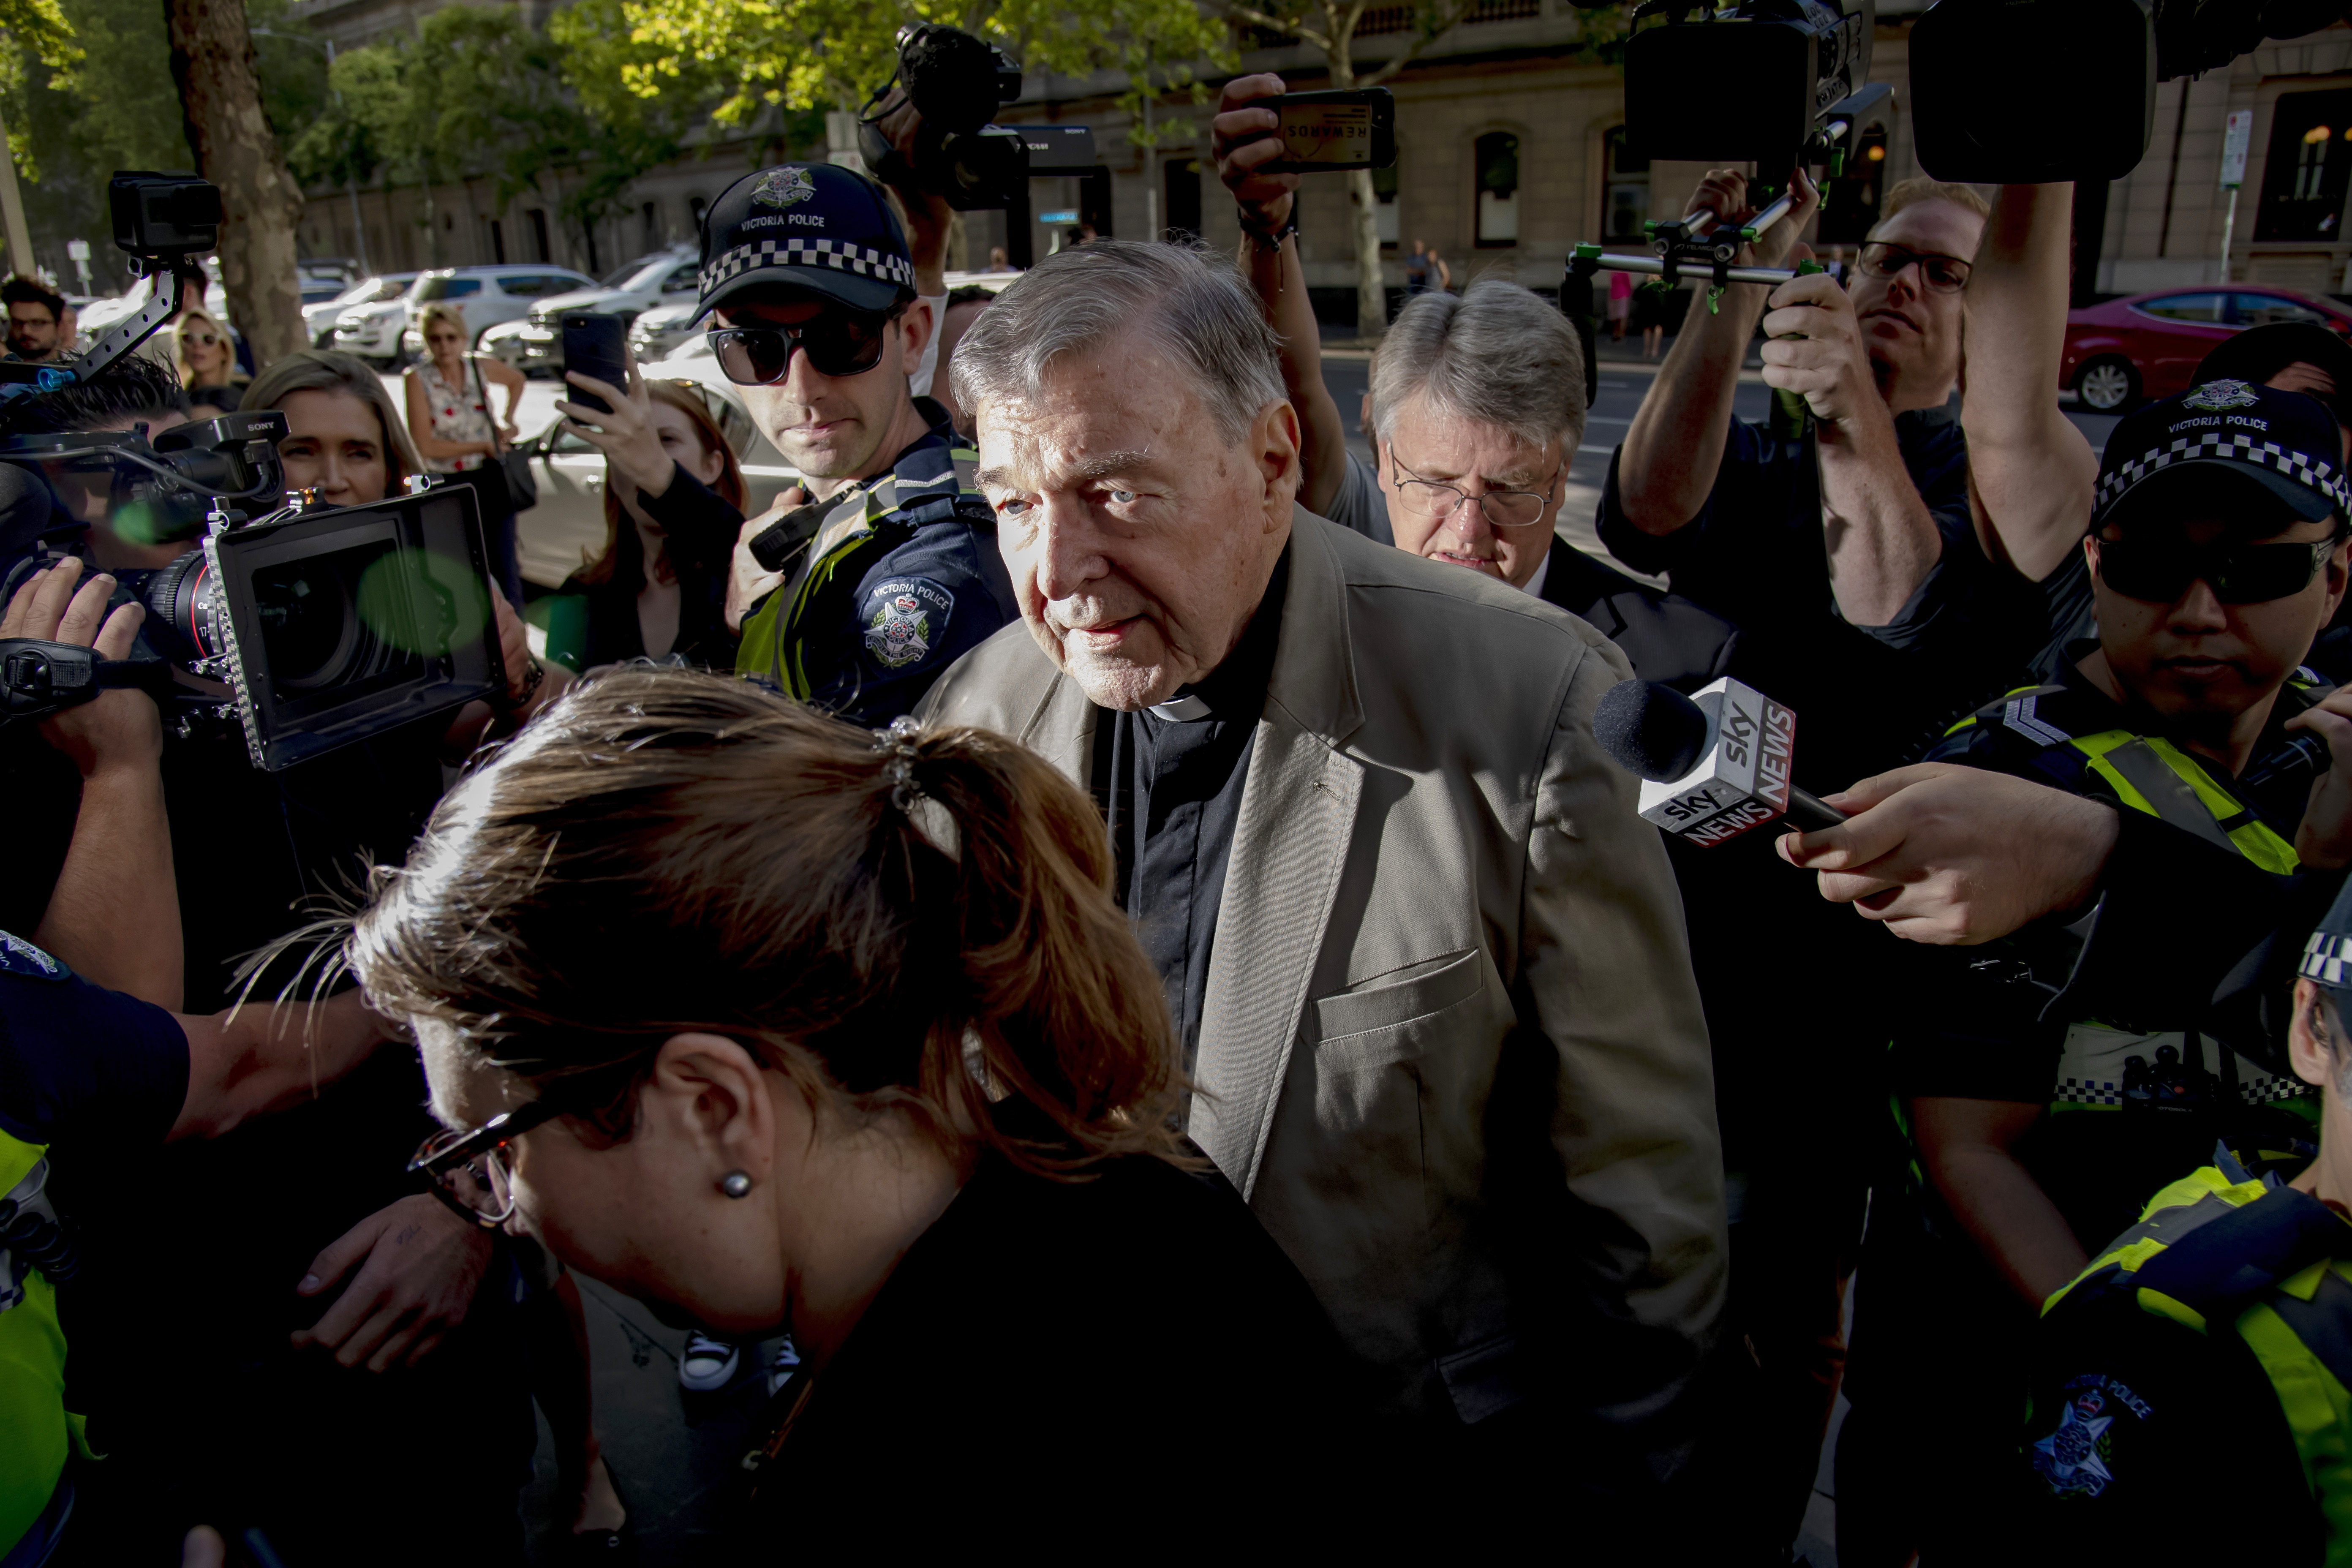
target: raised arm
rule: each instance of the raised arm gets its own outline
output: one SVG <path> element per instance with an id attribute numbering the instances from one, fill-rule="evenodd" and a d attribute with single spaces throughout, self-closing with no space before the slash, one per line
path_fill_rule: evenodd
<path id="1" fill-rule="evenodd" d="M 33 937 L 38 945 L 94 983 L 166 1008 L 177 1008 L 183 999 L 184 946 L 172 868 L 172 846 L 160 768 L 161 718 L 153 700 L 139 689 L 115 689 L 55 716 L 41 726 L 44 738 L 74 763 L 81 776 L 80 803 L 64 863 Z M 0 636 L 91 646 L 107 660 L 127 658 L 145 612 L 134 605 L 106 611 L 115 580 L 104 574 L 81 582 L 82 563 L 71 558 L 24 583 L 0 618 Z"/>
<path id="2" fill-rule="evenodd" d="M 1299 416 L 1302 447 L 1299 504 L 1321 515 L 1339 489 L 1348 459 L 1343 417 L 1322 376 L 1318 329 L 1309 299 L 1294 235 L 1272 247 L 1255 237 L 1277 233 L 1291 220 L 1299 175 L 1262 174 L 1260 167 L 1283 151 L 1279 139 L 1265 134 L 1279 126 L 1276 111 L 1258 103 L 1285 92 L 1280 77 L 1262 73 L 1227 82 L 1213 126 L 1213 146 L 1220 177 L 1235 197 L 1244 233 L 1238 264 L 1256 294 L 1280 342 L 1282 372 L 1290 400 Z"/>
<path id="3" fill-rule="evenodd" d="M 2068 311 L 2073 185 L 2004 185 L 1996 198 L 1965 293 L 1964 327 L 1966 384 L 1962 420 L 1969 445 L 1971 497 L 1979 535 L 1988 554 L 2039 582 L 2078 549 L 2090 515 L 2098 462 L 2083 433 L 2061 412 L 2056 398 Z"/>
<path id="4" fill-rule="evenodd" d="M 167 1135 L 171 1139 L 221 1136 L 246 1120 L 301 1102 L 359 1066 L 379 1047 L 400 1037 L 392 1022 L 367 1007 L 362 994 L 353 989 L 317 1002 L 295 1001 L 231 1008 L 214 1015 L 178 1017 L 191 1052 L 186 1102 Z"/>
<path id="5" fill-rule="evenodd" d="M 1726 445 L 1739 370 L 1769 292 L 1762 285 L 1729 285 L 1713 311 L 1705 309 L 1704 285 L 1622 444 L 1618 469 L 1619 496 L 1627 519 L 1646 534 L 1666 536 L 1690 522 L 1702 509 L 1713 487 Z M 1780 267 L 1820 201 L 1814 187 L 1801 172 L 1794 176 L 1798 199 L 1790 213 L 1753 245 L 1742 246 L 1737 265 Z M 1685 210 L 1710 209 L 1735 226 L 1753 216 L 1744 174 L 1717 169 L 1703 179 Z"/>

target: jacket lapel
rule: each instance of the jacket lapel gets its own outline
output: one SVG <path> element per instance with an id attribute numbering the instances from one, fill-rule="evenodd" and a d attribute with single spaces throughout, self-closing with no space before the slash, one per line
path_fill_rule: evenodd
<path id="1" fill-rule="evenodd" d="M 1257 729 L 1222 897 L 1195 1072 L 1205 1095 L 1193 1102 L 1191 1135 L 1247 1197 L 1254 1183 L 1349 847 L 1364 770 L 1337 750 L 1363 722 L 1349 636 L 1345 583 L 1328 534 L 1334 526 L 1301 510 L 1294 515 L 1289 583 L 1267 700 Z"/>

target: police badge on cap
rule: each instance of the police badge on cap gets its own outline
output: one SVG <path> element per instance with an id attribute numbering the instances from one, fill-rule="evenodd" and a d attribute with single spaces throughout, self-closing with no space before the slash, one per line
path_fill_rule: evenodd
<path id="1" fill-rule="evenodd" d="M 879 312 L 914 295 L 914 271 L 905 233 L 879 185 L 853 171 L 828 163 L 788 163 L 763 169 L 737 181 L 708 209 L 702 231 L 700 308 L 705 312 L 723 307 L 755 290 L 782 287 L 819 294 L 856 310 Z"/>

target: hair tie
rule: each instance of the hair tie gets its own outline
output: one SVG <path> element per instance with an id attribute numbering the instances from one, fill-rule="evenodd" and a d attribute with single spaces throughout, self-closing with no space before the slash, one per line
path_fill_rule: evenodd
<path id="1" fill-rule="evenodd" d="M 913 782 L 912 769 L 917 757 L 922 726 L 911 716 L 902 715 L 893 720 L 888 728 L 874 730 L 874 750 L 887 761 L 883 771 L 893 785 L 892 801 L 902 812 L 910 811 L 914 800 L 920 793 Z"/>

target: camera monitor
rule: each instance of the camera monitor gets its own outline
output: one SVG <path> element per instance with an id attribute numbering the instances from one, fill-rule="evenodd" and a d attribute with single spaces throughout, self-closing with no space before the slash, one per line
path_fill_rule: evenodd
<path id="1" fill-rule="evenodd" d="M 1759 176 L 1776 186 L 1801 163 L 1832 109 L 1867 86 L 1875 0 L 1746 0 L 1695 20 L 1681 19 L 1687 5 L 1664 5 L 1670 19 L 1635 33 L 1627 44 L 1624 59 L 1626 121 L 1631 152 L 1642 158 L 1722 163 L 1754 163 Z"/>
<path id="2" fill-rule="evenodd" d="M 341 746 L 504 690 L 507 679 L 488 583 L 488 565 L 471 488 L 448 485 L 366 506 L 294 512 L 210 534 L 204 546 L 155 574 L 143 594 L 167 657 L 196 656 L 230 682 L 253 762 L 274 772 Z"/>

